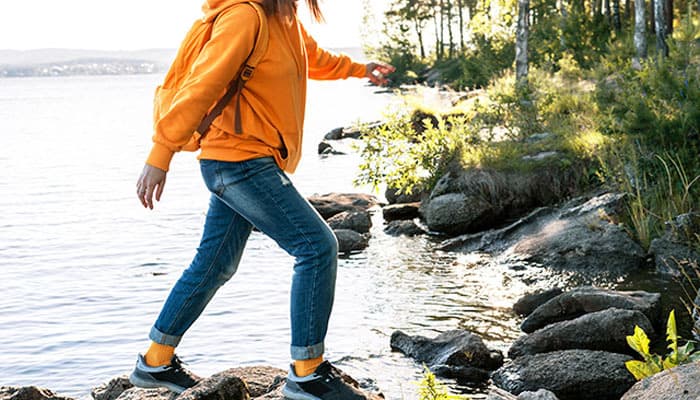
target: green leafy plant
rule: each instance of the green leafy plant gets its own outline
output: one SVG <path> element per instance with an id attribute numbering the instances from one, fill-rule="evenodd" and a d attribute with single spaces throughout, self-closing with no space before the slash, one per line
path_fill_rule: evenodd
<path id="1" fill-rule="evenodd" d="M 438 381 L 434 375 L 427 366 L 423 366 L 425 370 L 422 379 L 418 382 L 419 388 L 419 400 L 468 400 L 468 396 L 450 394 L 445 385 Z"/>
<path id="2" fill-rule="evenodd" d="M 664 370 L 670 369 L 682 364 L 698 361 L 700 361 L 700 352 L 695 352 L 695 343 L 691 341 L 686 342 L 686 344 L 679 347 L 679 338 L 676 327 L 675 311 L 671 310 L 667 324 L 666 338 L 669 343 L 667 347 L 670 351 L 666 357 L 651 353 L 649 347 L 650 341 L 644 330 L 637 326 L 635 326 L 634 334 L 626 337 L 629 346 L 643 357 L 643 361 L 636 360 L 632 360 L 625 363 L 626 367 L 634 376 L 638 380 L 644 379 Z"/>

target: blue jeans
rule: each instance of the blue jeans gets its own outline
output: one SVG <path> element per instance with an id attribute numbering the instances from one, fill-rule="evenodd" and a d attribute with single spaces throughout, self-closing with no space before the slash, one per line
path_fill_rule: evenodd
<path id="1" fill-rule="evenodd" d="M 232 277 L 236 271 L 247 240 L 254 226 L 277 242 L 283 249 L 295 258 L 291 292 L 291 355 L 294 361 L 315 358 L 323 354 L 325 338 L 334 297 L 337 263 L 337 241 L 333 232 L 312 206 L 298 192 L 272 158 L 259 158 L 242 162 L 228 162 L 205 160 L 200 162 L 203 179 L 212 194 L 201 243 L 191 264 L 183 273 L 171 291 L 155 324 L 150 333 L 150 339 L 161 344 L 177 346 L 185 332 L 199 316 L 219 288 Z"/>

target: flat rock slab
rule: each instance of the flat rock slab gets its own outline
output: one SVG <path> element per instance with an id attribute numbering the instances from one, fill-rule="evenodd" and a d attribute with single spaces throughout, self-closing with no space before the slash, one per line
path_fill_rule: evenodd
<path id="1" fill-rule="evenodd" d="M 531 334 L 518 338 L 509 350 L 508 355 L 512 359 L 530 354 L 544 353 L 559 350 L 578 349 L 599 350 L 617 353 L 627 353 L 634 354 L 632 349 L 627 344 L 626 337 L 634 333 L 635 326 L 639 326 L 648 334 L 653 337 L 653 328 L 647 317 L 639 311 L 612 308 L 584 315 L 575 319 L 551 324 Z"/>
<path id="2" fill-rule="evenodd" d="M 581 287 L 555 297 L 551 299 L 539 307 L 523 321 L 521 328 L 525 333 L 530 333 L 553 323 L 576 318 L 585 314 L 611 308 L 634 310 L 642 312 L 655 327 L 660 319 L 660 294 L 641 291 L 634 291 L 626 292 L 590 287 Z"/>
<path id="3" fill-rule="evenodd" d="M 454 366 L 474 367 L 489 370 L 495 369 L 502 365 L 503 357 L 500 352 L 488 349 L 481 338 L 467 331 L 461 330 L 452 330 L 443 333 L 433 339 L 422 336 L 410 336 L 400 331 L 394 332 L 391 337 L 391 349 L 399 351 L 421 363 L 425 363 L 431 366 L 445 365 Z"/>
<path id="4" fill-rule="evenodd" d="M 620 399 L 623 400 L 658 400 L 662 399 L 677 400 L 695 400 L 700 399 L 700 363 L 694 363 L 676 367 L 662 372 L 638 382 Z"/>
<path id="5" fill-rule="evenodd" d="M 0 400 L 73 400 L 70 398 L 56 395 L 49 389 L 32 386 L 28 387 L 22 387 L 0 386 Z"/>
<path id="6" fill-rule="evenodd" d="M 328 219 L 331 217 L 344 211 L 365 211 L 379 204 L 379 202 L 376 197 L 368 194 L 348 193 L 331 193 L 323 195 L 315 195 L 308 198 L 308 200 L 324 219 Z"/>
<path id="7" fill-rule="evenodd" d="M 599 351 L 581 350 L 567 350 L 524 356 L 506 364 L 492 375 L 492 379 L 497 386 L 511 393 L 518 394 L 527 391 L 533 391 L 544 389 L 551 391 L 561 400 L 617 400 L 635 384 L 635 378 L 626 370 L 624 362 L 634 359 L 630 356 Z"/>
<path id="8" fill-rule="evenodd" d="M 384 207 L 382 210 L 383 217 L 387 222 L 399 220 L 411 220 L 420 216 L 419 211 L 421 203 L 419 202 L 412 203 L 396 204 Z"/>

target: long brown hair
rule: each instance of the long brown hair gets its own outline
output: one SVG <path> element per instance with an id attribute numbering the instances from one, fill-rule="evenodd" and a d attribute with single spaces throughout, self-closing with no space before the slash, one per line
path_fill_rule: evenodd
<path id="1" fill-rule="evenodd" d="M 269 15 L 286 14 L 291 14 L 296 12 L 297 0 L 263 0 L 263 6 Z M 323 21 L 323 16 L 319 6 L 319 0 L 306 0 L 308 6 L 317 22 Z"/>

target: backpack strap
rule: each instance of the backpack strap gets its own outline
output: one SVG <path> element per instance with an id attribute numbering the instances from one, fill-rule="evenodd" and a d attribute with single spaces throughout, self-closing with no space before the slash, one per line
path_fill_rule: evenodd
<path id="1" fill-rule="evenodd" d="M 269 30 L 267 18 L 264 10 L 260 4 L 253 2 L 246 2 L 254 8 L 258 16 L 259 22 L 259 27 L 255 43 L 253 49 L 237 74 L 235 79 L 231 81 L 225 94 L 216 104 L 212 110 L 207 114 L 200 124 L 196 131 L 200 133 L 200 140 L 207 134 L 213 121 L 222 113 L 224 109 L 230 102 L 234 96 L 236 97 L 235 112 L 235 133 L 242 134 L 242 128 L 240 106 L 240 98 L 242 90 L 246 82 L 252 78 L 255 69 L 263 57 L 267 50 L 269 39 Z"/>

